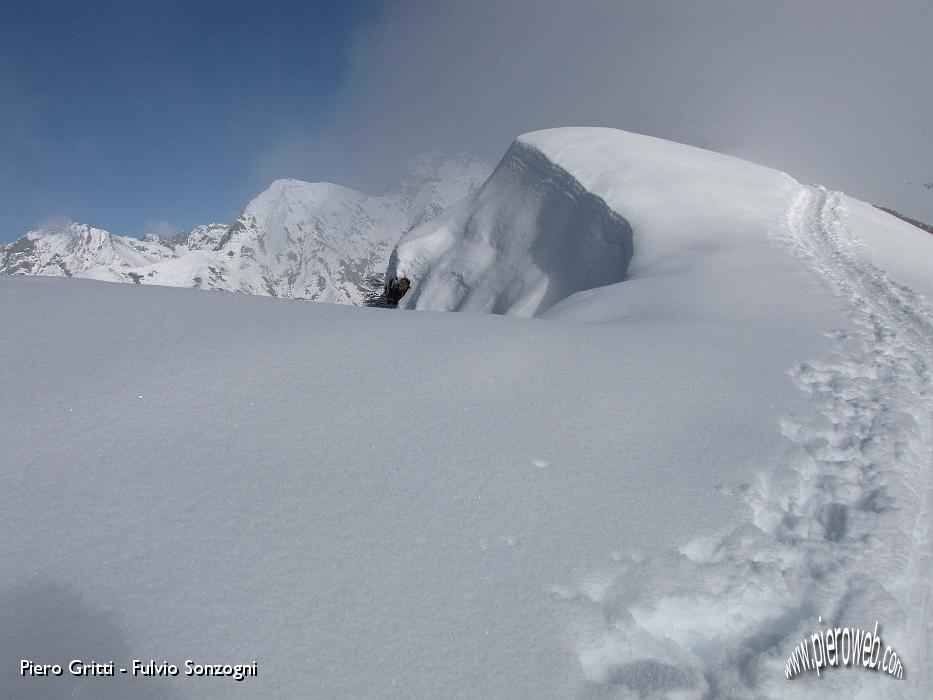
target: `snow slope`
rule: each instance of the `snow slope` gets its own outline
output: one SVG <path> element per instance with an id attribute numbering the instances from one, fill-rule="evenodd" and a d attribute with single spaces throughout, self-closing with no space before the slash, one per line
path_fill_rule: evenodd
<path id="1" fill-rule="evenodd" d="M 477 187 L 487 175 L 490 168 L 477 158 L 427 153 L 411 163 L 408 175 L 391 191 L 377 197 L 329 183 L 309 183 L 296 180 L 279 180 L 251 201 L 233 225 L 215 224 L 199 226 L 192 231 L 170 237 L 147 236 L 141 240 L 74 223 L 32 231 L 11 244 L 0 246 L 0 273 L 87 277 L 99 280 L 200 288 L 343 303 L 360 304 L 379 283 L 392 247 L 404 232 L 439 213 Z"/>
<path id="2" fill-rule="evenodd" d="M 930 692 L 930 467 L 933 460 L 929 286 L 933 240 L 838 193 L 800 185 L 786 175 L 704 151 L 610 130 L 560 130 L 523 136 L 476 195 L 400 241 L 390 268 L 415 282 L 404 303 L 415 308 L 493 310 L 514 316 L 408 313 L 75 280 L 0 277 L 0 383 L 4 387 L 0 559 L 0 664 L 13 697 L 230 697 L 477 698 L 928 697 Z M 850 667 L 785 681 L 784 662 L 803 636 L 818 630 L 819 620 L 871 629 L 875 620 L 908 669 L 905 681 Z M 50 662 L 75 656 L 261 663 L 257 679 L 23 679 L 9 671 L 23 655 Z"/>
<path id="3" fill-rule="evenodd" d="M 829 354 L 788 367 L 795 382 L 813 399 L 812 416 L 782 418 L 782 429 L 796 448 L 779 470 L 761 472 L 744 486 L 742 500 L 755 518 L 726 533 L 685 542 L 674 555 L 627 562 L 575 585 L 555 589 L 575 605 L 590 606 L 595 617 L 579 635 L 578 649 L 585 676 L 595 683 L 622 686 L 642 692 L 720 694 L 726 688 L 786 697 L 789 691 L 778 682 L 786 656 L 775 651 L 821 614 L 828 619 L 886 617 L 886 623 L 919 660 L 929 657 L 930 492 L 933 457 L 933 419 L 927 367 L 933 362 L 933 327 L 928 299 L 933 299 L 933 239 L 864 202 L 798 184 L 788 176 L 740 160 L 642 136 L 606 129 L 558 129 L 523 135 L 513 144 L 487 183 L 472 197 L 403 238 L 394 253 L 387 276 L 408 277 L 413 285 L 402 307 L 431 310 L 470 310 L 563 320 L 616 322 L 627 353 L 632 329 L 642 325 L 673 324 L 681 331 L 677 342 L 690 343 L 689 328 L 721 329 L 723 345 L 732 343 L 731 330 L 738 324 L 767 343 L 784 316 L 804 320 L 813 310 L 788 308 L 793 277 L 776 262 L 789 252 L 806 260 L 827 293 L 840 300 L 840 319 L 825 328 L 836 345 Z M 863 680 L 839 676 L 835 692 L 857 693 Z M 929 672 L 917 668 L 914 690 L 931 688 Z M 867 695 L 883 690 L 900 697 L 904 689 L 867 687 Z"/>
<path id="4" fill-rule="evenodd" d="M 575 293 L 629 279 L 681 278 L 685 259 L 704 261 L 688 268 L 687 274 L 710 275 L 709 265 L 729 263 L 724 259 L 747 244 L 749 229 L 764 231 L 783 209 L 785 198 L 795 184 L 789 176 L 733 158 L 651 138 L 610 129 L 563 129 L 526 134 L 514 143 L 483 187 L 444 215 L 411 232 L 399 243 L 389 273 L 410 278 L 414 286 L 403 303 L 406 308 L 487 311 L 525 316 L 538 315 Z"/>

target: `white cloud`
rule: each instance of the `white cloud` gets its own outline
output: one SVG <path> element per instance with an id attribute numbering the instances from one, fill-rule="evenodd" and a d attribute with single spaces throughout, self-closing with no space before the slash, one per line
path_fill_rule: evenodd
<path id="1" fill-rule="evenodd" d="M 147 220 L 144 225 L 145 231 L 147 234 L 151 233 L 159 235 L 170 235 L 177 232 L 179 229 L 172 222 L 161 220 Z"/>
<path id="2" fill-rule="evenodd" d="M 926 117 L 933 111 L 933 95 L 928 89 L 933 50 L 928 34 L 933 22 L 933 5 L 923 0 L 887 4 L 852 1 L 752 3 L 718 0 L 691 2 L 566 2 L 554 0 L 452 0 L 442 3 L 413 0 L 385 6 L 357 31 L 345 85 L 323 133 L 296 132 L 263 157 L 262 169 L 269 176 L 281 164 L 302 176 L 342 180 L 371 189 L 412 155 L 433 148 L 500 155 L 514 136 L 527 130 L 564 125 L 607 125 L 738 154 L 786 170 L 806 181 L 817 181 L 933 219 L 933 193 L 906 184 L 933 180 L 933 136 Z"/>
<path id="3" fill-rule="evenodd" d="M 39 229 L 43 229 L 53 231 L 65 228 L 74 222 L 69 217 L 58 214 L 52 214 L 44 217 L 35 223 L 34 228 Z"/>

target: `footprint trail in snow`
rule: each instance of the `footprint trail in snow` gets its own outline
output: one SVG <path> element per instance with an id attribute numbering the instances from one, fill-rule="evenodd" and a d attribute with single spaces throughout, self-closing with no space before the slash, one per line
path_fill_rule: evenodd
<path id="1" fill-rule="evenodd" d="M 812 410 L 807 416 L 783 422 L 783 433 L 796 444 L 794 460 L 781 473 L 762 475 L 756 485 L 739 493 L 754 514 L 750 522 L 719 536 L 693 540 L 676 550 L 643 558 L 619 558 L 610 569 L 553 592 L 578 609 L 573 637 L 585 678 L 583 697 L 810 697 L 817 692 L 834 697 L 928 697 L 932 687 L 930 601 L 933 548 L 930 529 L 933 471 L 933 314 L 923 298 L 890 280 L 883 271 L 853 253 L 859 243 L 844 224 L 844 197 L 817 187 L 801 187 L 791 201 L 781 237 L 848 307 L 853 328 L 830 333 L 836 348 L 830 359 L 801 363 L 790 376 L 809 397 Z M 883 639 L 902 655 L 907 677 L 901 681 L 862 669 L 831 669 L 819 679 L 812 672 L 787 682 L 783 666 L 796 643 L 826 625 L 872 627 L 876 619 Z"/>

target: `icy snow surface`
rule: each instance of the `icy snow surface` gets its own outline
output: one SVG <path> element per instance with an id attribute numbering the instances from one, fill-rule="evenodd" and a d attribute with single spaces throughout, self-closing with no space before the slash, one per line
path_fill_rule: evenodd
<path id="1" fill-rule="evenodd" d="M 522 136 L 479 192 L 401 241 L 389 268 L 415 283 L 402 305 L 546 316 L 530 320 L 485 314 L 406 313 L 78 280 L 0 277 L 0 421 L 4 424 L 0 551 L 0 663 L 12 697 L 215 697 L 478 698 L 929 697 L 930 495 L 933 431 L 930 387 L 933 238 L 854 200 L 738 160 L 644 137 L 604 129 L 563 129 Z M 217 679 L 21 680 L 17 659 L 56 660 L 81 657 L 260 662 L 260 677 L 239 683 Z M 819 629 L 818 616 L 843 626 L 879 627 L 908 670 L 905 681 L 847 667 L 785 681 L 784 662 L 802 637 Z"/>

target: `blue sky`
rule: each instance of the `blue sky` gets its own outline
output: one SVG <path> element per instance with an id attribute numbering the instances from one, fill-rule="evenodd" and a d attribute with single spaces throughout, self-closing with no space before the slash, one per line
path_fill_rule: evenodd
<path id="1" fill-rule="evenodd" d="M 144 0 L 60 2 L 0 0 L 0 223 L 0 241 L 15 238 L 42 218 L 63 216 L 121 233 L 143 233 L 145 229 L 184 228 L 212 220 L 231 221 L 250 197 L 263 188 L 262 154 L 298 124 L 313 131 L 324 121 L 328 107 L 343 78 L 350 32 L 369 8 L 367 2 L 154 2 Z"/>
<path id="2" fill-rule="evenodd" d="M 278 177 L 332 181 L 373 192 L 394 181 L 407 160 L 426 150 L 465 151 L 495 160 L 517 134 L 540 128 L 595 125 L 626 129 L 736 155 L 933 223 L 933 166 L 933 93 L 931 89 L 933 5 L 929 0 L 783 0 L 769 3 L 729 0 L 355 0 L 339 2 L 163 0 L 82 1 L 0 0 L 0 240 L 11 240 L 43 219 L 64 217 L 128 235 L 187 228 L 212 221 L 232 222 L 252 197 Z"/>

